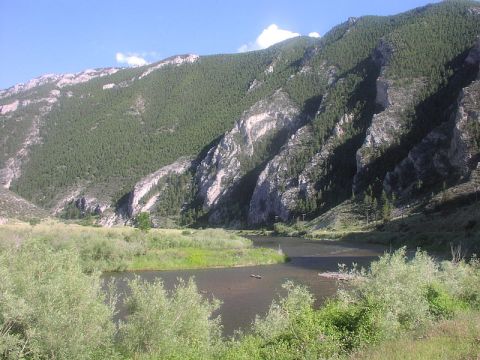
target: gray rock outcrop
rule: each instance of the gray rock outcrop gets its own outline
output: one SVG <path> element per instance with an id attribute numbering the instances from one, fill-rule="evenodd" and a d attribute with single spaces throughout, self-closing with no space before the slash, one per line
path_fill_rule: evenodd
<path id="1" fill-rule="evenodd" d="M 317 194 L 315 185 L 319 178 L 328 173 L 327 164 L 335 148 L 341 141 L 345 133 L 345 127 L 354 120 L 353 114 L 345 114 L 338 121 L 331 135 L 325 142 L 318 153 L 313 155 L 299 175 L 291 174 L 289 160 L 298 152 L 304 152 L 312 138 L 312 132 L 309 125 L 300 128 L 289 140 L 278 155 L 271 161 L 267 165 L 259 177 L 250 203 L 248 218 L 249 224 L 254 225 L 265 223 L 272 221 L 277 217 L 283 221 L 288 221 L 296 209 L 299 200 L 304 197 L 314 198 Z"/>
<path id="2" fill-rule="evenodd" d="M 159 195 L 160 189 L 155 189 L 162 179 L 172 174 L 183 174 L 191 168 L 192 164 L 192 160 L 189 158 L 181 158 L 175 162 L 161 168 L 155 172 L 145 177 L 136 183 L 130 195 L 128 202 L 128 208 L 127 212 L 129 217 L 134 217 L 139 213 L 143 211 L 149 211 L 154 204 Z"/>
<path id="3" fill-rule="evenodd" d="M 225 200 L 244 175 L 255 166 L 256 149 L 261 143 L 274 141 L 276 135 L 283 131 L 293 132 L 303 121 L 300 109 L 292 102 L 287 94 L 283 90 L 278 90 L 272 95 L 256 103 L 237 120 L 232 130 L 225 134 L 218 145 L 212 148 L 197 168 L 196 178 L 199 190 L 198 194 L 203 202 L 204 211 L 211 211 L 216 205 Z M 214 212 L 210 218 L 214 222 L 219 215 Z"/>
<path id="4" fill-rule="evenodd" d="M 394 51 L 387 43 L 382 41 L 375 51 L 373 57 L 374 61 L 381 67 L 381 72 L 376 85 L 377 90 L 376 99 L 376 104 L 384 110 L 379 113 L 374 115 L 370 126 L 367 130 L 366 136 L 363 144 L 356 154 L 357 170 L 354 180 L 354 191 L 357 192 L 361 187 L 365 176 L 368 172 L 370 165 L 382 156 L 386 149 L 390 148 L 399 143 L 401 136 L 405 134 L 409 128 L 407 110 L 413 106 L 419 92 L 424 87 L 424 81 L 421 79 L 410 79 L 403 81 L 400 79 L 391 80 L 388 76 L 388 68 L 390 59 Z"/>
<path id="5" fill-rule="evenodd" d="M 402 196 L 409 196 L 415 188 L 433 185 L 453 176 L 459 176 L 466 179 L 473 169 L 477 168 L 480 153 L 479 149 L 480 141 L 480 80 L 476 80 L 462 90 L 457 101 L 457 108 L 450 121 L 442 124 L 429 133 L 421 142 L 411 149 L 407 157 L 391 171 L 387 173 L 384 182 L 384 187 L 387 192 L 394 192 Z M 475 44 L 469 53 L 465 61 L 465 66 L 480 66 L 480 37 Z"/>

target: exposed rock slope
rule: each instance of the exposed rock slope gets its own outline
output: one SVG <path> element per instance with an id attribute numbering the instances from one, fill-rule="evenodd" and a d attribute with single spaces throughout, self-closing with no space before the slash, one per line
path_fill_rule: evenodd
<path id="1" fill-rule="evenodd" d="M 163 188 L 157 188 L 157 186 L 162 179 L 169 175 L 176 174 L 180 174 L 184 173 L 190 169 L 192 165 L 192 160 L 187 158 L 180 159 L 174 163 L 163 167 L 136 183 L 130 195 L 128 202 L 128 214 L 130 217 L 134 217 L 139 213 L 143 211 L 149 211 L 154 206 Z"/>
<path id="2" fill-rule="evenodd" d="M 197 179 L 200 197 L 203 201 L 203 207 L 205 211 L 211 211 L 217 204 L 221 203 L 247 173 L 255 167 L 256 163 L 260 162 L 269 155 L 258 154 L 262 151 L 261 146 L 265 147 L 265 143 L 269 143 L 274 146 L 274 142 L 278 141 L 277 137 L 282 131 L 285 135 L 299 127 L 303 119 L 299 108 L 291 101 L 286 93 L 278 89 L 273 95 L 255 104 L 241 116 L 231 131 L 225 134 L 218 145 L 212 148 L 197 168 Z M 212 221 L 218 221 L 220 215 L 217 211 L 212 217 Z"/>

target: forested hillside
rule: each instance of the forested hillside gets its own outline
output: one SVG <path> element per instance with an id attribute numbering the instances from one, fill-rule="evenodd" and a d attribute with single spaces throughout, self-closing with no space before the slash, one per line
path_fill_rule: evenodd
<path id="1" fill-rule="evenodd" d="M 463 93 L 474 93 L 479 64 L 480 4 L 475 1 L 446 1 L 393 16 L 350 18 L 319 39 L 297 37 L 263 50 L 239 54 L 206 56 L 182 55 L 158 63 L 130 69 L 99 69 L 72 75 L 49 75 L 0 92 L 0 180 L 3 185 L 30 201 L 57 214 L 72 206 L 79 208 L 78 215 L 93 213 L 105 218 L 103 223 L 127 222 L 141 211 L 151 212 L 157 219 L 169 218 L 178 223 L 191 224 L 207 222 L 235 226 L 267 224 L 279 218 L 287 222 L 302 215 L 312 219 L 351 198 L 363 203 L 366 195 L 379 207 L 399 199 L 408 202 L 433 192 L 468 181 L 478 159 L 478 103 L 469 102 L 469 117 L 459 119 Z M 189 166 L 177 166 L 179 159 L 189 159 Z M 419 146 L 439 138 L 432 146 Z M 458 158 L 467 159 L 468 166 L 462 165 Z M 428 161 L 436 163 L 429 171 Z M 467 142 L 462 132 L 470 134 Z"/>

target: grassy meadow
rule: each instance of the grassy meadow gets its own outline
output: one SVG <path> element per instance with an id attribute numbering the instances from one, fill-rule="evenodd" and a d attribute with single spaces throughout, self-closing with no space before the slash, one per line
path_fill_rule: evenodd
<path id="1" fill-rule="evenodd" d="M 254 248 L 250 240 L 220 229 L 192 230 L 160 229 L 152 229 L 147 232 L 128 227 L 103 228 L 64 223 L 53 221 L 48 221 L 34 225 L 19 223 L 0 225 L 0 248 L 16 247 L 26 243 L 41 243 L 55 250 L 72 250 L 78 252 L 83 269 L 88 272 L 96 271 L 155 270 L 190 269 L 216 267 L 229 267 L 279 263 L 286 260 L 283 254 L 271 249 L 259 248 Z"/>

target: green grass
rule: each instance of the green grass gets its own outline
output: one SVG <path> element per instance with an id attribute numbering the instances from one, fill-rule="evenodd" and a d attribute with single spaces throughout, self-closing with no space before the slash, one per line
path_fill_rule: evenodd
<path id="1" fill-rule="evenodd" d="M 272 249 L 260 248 L 232 249 L 213 249 L 191 248 L 172 248 L 174 249 L 158 250 L 151 251 L 144 255 L 135 256 L 127 268 L 129 270 L 167 270 L 190 269 L 208 268 L 217 267 L 228 267 L 249 266 L 280 263 L 285 261 L 285 256 Z"/>
<path id="2" fill-rule="evenodd" d="M 477 312 L 469 312 L 461 315 L 454 319 L 441 321 L 430 328 L 426 331 L 419 334 L 411 334 L 396 340 L 382 343 L 377 346 L 371 347 L 355 353 L 351 355 L 350 359 L 359 359 L 380 360 L 387 359 L 422 360 L 447 359 L 451 360 L 458 359 L 478 359 L 480 356 L 480 314 Z"/>
<path id="3" fill-rule="evenodd" d="M 259 248 L 254 248 L 251 241 L 235 234 L 219 229 L 191 230 L 153 229 L 147 233 L 128 227 L 103 228 L 62 223 L 51 221 L 33 226 L 25 223 L 8 224 L 0 226 L 0 250 L 28 242 L 45 244 L 57 251 L 66 249 L 78 252 L 84 271 L 88 272 L 97 271 L 152 270 L 194 269 L 200 268 L 246 266 L 278 263 L 286 260 L 284 255 L 273 249 Z"/>

